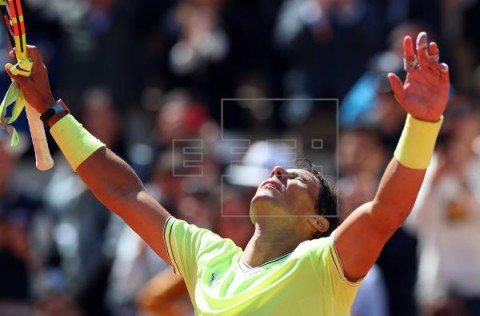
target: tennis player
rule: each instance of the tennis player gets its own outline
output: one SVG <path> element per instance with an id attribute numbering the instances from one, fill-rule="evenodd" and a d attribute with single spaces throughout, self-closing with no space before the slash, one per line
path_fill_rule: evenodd
<path id="1" fill-rule="evenodd" d="M 397 101 L 408 114 L 405 126 L 393 158 L 385 171 L 374 200 L 359 207 L 328 237 L 316 238 L 329 230 L 329 222 L 323 215 L 336 211 L 336 197 L 322 177 L 307 169 L 284 169 L 278 166 L 273 169 L 270 177 L 261 184 L 251 202 L 250 212 L 255 231 L 244 252 L 230 240 L 222 238 L 208 230 L 201 229 L 173 217 L 151 197 L 130 167 L 78 123 L 61 100 L 55 101 L 49 86 L 47 71 L 36 47 L 29 48 L 34 70 L 29 78 L 11 75 L 11 63 L 4 66 L 11 78 L 18 82 L 28 103 L 37 110 L 72 167 L 101 202 L 121 217 L 165 260 L 171 263 L 177 273 L 183 276 L 197 314 L 255 315 L 349 315 L 350 308 L 362 279 L 373 265 L 386 242 L 403 223 L 412 208 L 429 163 L 447 102 L 449 87 L 448 65 L 439 63 L 439 52 L 436 43 L 428 41 L 426 33 L 421 33 L 417 38 L 415 50 L 412 38 L 404 37 L 404 58 L 407 75 L 404 83 L 394 73 L 388 76 Z"/>

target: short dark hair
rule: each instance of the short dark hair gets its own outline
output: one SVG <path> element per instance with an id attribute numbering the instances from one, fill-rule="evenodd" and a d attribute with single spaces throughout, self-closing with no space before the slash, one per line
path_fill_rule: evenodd
<path id="1" fill-rule="evenodd" d="M 313 168 L 313 163 L 308 159 L 305 158 L 296 160 L 297 168 L 309 171 L 319 180 L 320 184 L 319 195 L 318 193 L 316 209 L 318 214 L 326 217 L 329 222 L 329 229 L 325 232 L 319 232 L 312 237 L 312 239 L 329 236 L 338 225 L 337 200 L 337 194 L 336 189 L 332 183 L 323 175 Z"/>

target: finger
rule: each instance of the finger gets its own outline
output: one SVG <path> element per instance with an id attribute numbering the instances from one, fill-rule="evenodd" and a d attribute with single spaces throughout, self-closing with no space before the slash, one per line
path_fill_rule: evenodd
<path id="1" fill-rule="evenodd" d="M 403 43 L 404 57 L 407 60 L 412 60 L 415 56 L 415 52 L 412 39 L 410 36 L 406 36 L 404 39 Z"/>
<path id="2" fill-rule="evenodd" d="M 29 80 L 28 77 L 13 74 L 11 70 L 14 66 L 13 64 L 9 63 L 8 62 L 5 66 L 5 70 L 12 81 L 16 81 L 21 87 L 24 84 Z"/>
<path id="3" fill-rule="evenodd" d="M 403 84 L 401 80 L 397 75 L 393 73 L 389 73 L 388 75 L 388 79 L 389 81 L 395 97 L 398 103 L 403 104 L 404 98 L 404 91 Z"/>
<path id="4" fill-rule="evenodd" d="M 406 36 L 403 43 L 404 55 L 403 61 L 404 67 L 405 72 L 409 72 L 413 70 L 417 67 L 418 63 L 417 56 L 415 55 L 415 51 L 413 45 L 413 41 L 411 37 L 410 36 Z"/>
<path id="5" fill-rule="evenodd" d="M 437 44 L 434 42 L 430 42 L 430 43 L 428 47 L 428 54 L 430 61 L 433 61 L 438 62 L 439 58 L 439 50 Z"/>
<path id="6" fill-rule="evenodd" d="M 37 47 L 32 45 L 27 45 L 27 54 L 31 59 L 34 65 L 35 64 L 43 64 L 43 62 L 40 55 Z"/>
<path id="7" fill-rule="evenodd" d="M 16 76 L 11 73 L 11 69 L 13 66 L 13 64 L 11 63 L 6 63 L 4 67 L 6 72 L 12 80 L 14 80 Z"/>
<path id="8" fill-rule="evenodd" d="M 427 33 L 425 32 L 420 32 L 417 37 L 416 46 L 417 54 L 420 66 L 421 67 L 423 68 L 428 66 L 429 65 L 428 52 L 427 50 L 428 46 L 428 40 Z"/>
<path id="9" fill-rule="evenodd" d="M 15 57 L 15 53 L 13 49 L 9 51 L 9 56 L 13 58 Z"/>
<path id="10" fill-rule="evenodd" d="M 442 80 L 446 80 L 449 81 L 449 66 L 445 63 L 441 63 L 440 66 L 441 67 L 440 71 L 440 75 L 442 79 Z"/>

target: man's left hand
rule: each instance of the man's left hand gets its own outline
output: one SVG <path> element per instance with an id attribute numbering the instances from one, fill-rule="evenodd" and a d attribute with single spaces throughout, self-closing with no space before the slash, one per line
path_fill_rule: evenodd
<path id="1" fill-rule="evenodd" d="M 439 50 L 437 44 L 433 42 L 428 43 L 427 33 L 422 32 L 417 36 L 416 48 L 415 52 L 411 36 L 406 36 L 403 43 L 405 68 L 407 75 L 404 84 L 396 74 L 389 73 L 388 77 L 395 97 L 404 110 L 419 120 L 430 121 L 434 122 L 438 120 L 444 111 L 448 101 L 450 83 L 448 66 L 443 63 L 439 63 Z"/>

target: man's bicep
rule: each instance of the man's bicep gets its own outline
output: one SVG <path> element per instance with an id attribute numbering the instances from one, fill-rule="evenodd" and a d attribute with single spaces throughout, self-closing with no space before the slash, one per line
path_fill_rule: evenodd
<path id="1" fill-rule="evenodd" d="M 129 197 L 122 199 L 122 206 L 118 206 L 116 212 L 127 224 L 131 228 L 166 262 L 170 263 L 162 236 L 164 232 L 165 224 L 170 215 L 150 194 L 143 190 L 138 192 L 132 192 Z"/>
<path id="2" fill-rule="evenodd" d="M 376 261 L 381 252 L 383 247 L 394 232 L 386 229 L 382 229 L 382 225 L 376 221 L 372 215 L 375 210 L 375 206 L 374 202 L 369 202 L 356 209 L 336 230 L 335 235 L 334 243 L 346 277 L 351 281 L 355 281 L 364 277 Z"/>

